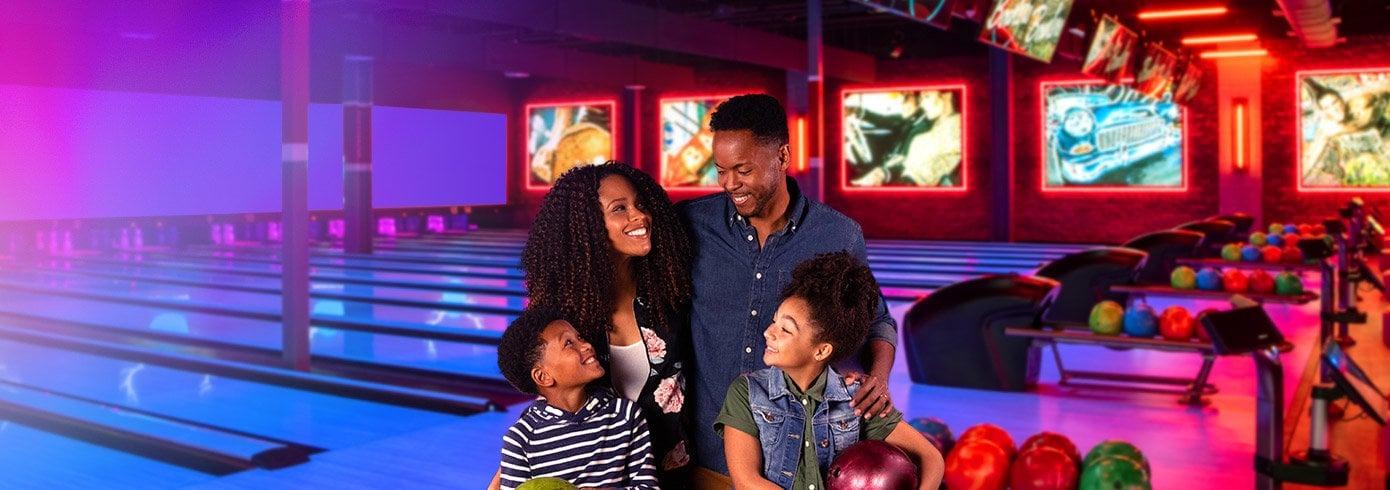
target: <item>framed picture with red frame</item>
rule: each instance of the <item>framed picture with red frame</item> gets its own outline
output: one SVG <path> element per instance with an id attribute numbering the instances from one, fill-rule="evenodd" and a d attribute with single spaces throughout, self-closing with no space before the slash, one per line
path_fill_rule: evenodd
<path id="1" fill-rule="evenodd" d="M 1134 54 L 1138 46 L 1138 35 L 1111 16 L 1105 14 L 1098 22 L 1088 51 L 1082 66 L 1082 73 L 1113 82 L 1129 77 Z"/>
<path id="2" fill-rule="evenodd" d="M 1295 76 L 1295 98 L 1298 102 L 1297 120 L 1298 190 L 1304 192 L 1390 192 L 1390 67 L 1298 71 Z"/>
<path id="3" fill-rule="evenodd" d="M 1072 0 L 997 0 L 986 18 L 978 40 L 988 44 L 1047 63 L 1051 61 L 1058 45 L 1073 4 Z"/>
<path id="4" fill-rule="evenodd" d="M 586 100 L 581 101 L 540 102 L 528 104 L 524 107 L 525 125 L 524 153 L 526 174 L 524 182 L 527 189 L 546 189 L 567 170 L 576 166 L 602 163 L 615 158 L 617 147 L 616 100 Z"/>
<path id="5" fill-rule="evenodd" d="M 1040 142 L 1041 190 L 1047 192 L 1186 192 L 1188 184 L 1186 110 L 1170 100 L 1154 100 L 1125 85 L 1090 79 L 1041 82 L 1039 89 L 1041 128 Z"/>
<path id="6" fill-rule="evenodd" d="M 841 189 L 849 191 L 966 191 L 968 182 L 967 165 L 968 160 L 966 135 L 968 126 L 967 89 L 964 84 L 850 88 L 840 91 L 841 121 L 843 132 L 841 150 Z"/>
<path id="7" fill-rule="evenodd" d="M 719 104 L 736 94 L 724 94 L 664 97 L 659 100 L 661 132 L 661 181 L 663 186 L 671 189 L 718 190 L 718 185 L 712 145 L 713 135 L 709 126 L 709 119 Z"/>

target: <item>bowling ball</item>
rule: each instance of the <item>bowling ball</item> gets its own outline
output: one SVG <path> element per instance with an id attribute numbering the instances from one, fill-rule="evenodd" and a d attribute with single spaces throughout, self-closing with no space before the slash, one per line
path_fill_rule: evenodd
<path id="1" fill-rule="evenodd" d="M 1292 246 L 1296 246 L 1300 239 L 1299 235 L 1294 233 L 1288 233 L 1283 236 L 1284 247 Z"/>
<path id="2" fill-rule="evenodd" d="M 1298 225 L 1290 224 L 1286 224 L 1283 229 L 1283 233 L 1288 234 L 1297 234 L 1299 229 Z"/>
<path id="3" fill-rule="evenodd" d="M 1282 253 L 1282 249 L 1272 244 L 1265 247 L 1261 250 L 1262 260 L 1267 263 L 1279 263 L 1283 261 Z"/>
<path id="4" fill-rule="evenodd" d="M 1248 239 L 1250 244 L 1257 247 L 1267 245 L 1267 236 L 1265 233 L 1256 231 L 1250 234 Z"/>
<path id="5" fill-rule="evenodd" d="M 1264 244 L 1257 245 L 1253 244 L 1242 247 L 1241 254 L 1242 260 L 1248 262 L 1256 262 L 1262 259 L 1262 255 L 1260 249 Z"/>
<path id="6" fill-rule="evenodd" d="M 1007 431 L 997 425 L 986 423 L 982 423 L 971 427 L 962 433 L 958 441 L 958 445 L 974 439 L 982 439 L 992 443 L 1005 450 L 1006 454 L 1011 460 L 1018 450 L 1012 438 Z"/>
<path id="7" fill-rule="evenodd" d="M 1282 235 L 1274 234 L 1270 234 L 1267 239 L 1268 246 L 1272 246 L 1279 247 L 1283 246 L 1284 242 L 1284 238 Z"/>
<path id="8" fill-rule="evenodd" d="M 1165 340 L 1186 341 L 1192 338 L 1196 326 L 1195 320 L 1187 310 L 1180 306 L 1171 306 L 1163 310 L 1159 320 L 1159 333 Z"/>
<path id="9" fill-rule="evenodd" d="M 1284 261 L 1288 263 L 1300 263 L 1304 262 L 1302 252 L 1296 245 L 1286 245 L 1284 248 L 1282 253 Z"/>
<path id="10" fill-rule="evenodd" d="M 1203 268 L 1196 276 L 1196 285 L 1198 289 L 1214 291 L 1222 289 L 1222 280 L 1221 275 L 1217 270 L 1210 268 Z"/>
<path id="11" fill-rule="evenodd" d="M 1254 293 L 1269 294 L 1274 293 L 1275 289 L 1275 281 L 1273 276 L 1263 270 L 1256 270 L 1250 274 L 1248 281 L 1249 285 L 1249 291 Z"/>
<path id="12" fill-rule="evenodd" d="M 1079 483 L 1079 490 L 1148 490 L 1152 488 L 1146 471 L 1135 461 L 1129 458 L 1121 456 L 1111 456 L 1099 460 L 1086 466 L 1082 472 Z"/>
<path id="13" fill-rule="evenodd" d="M 1096 304 L 1092 309 L 1089 318 L 1089 327 L 1095 334 L 1102 335 L 1118 335 L 1122 328 L 1124 312 L 1124 310 L 1117 302 L 1106 300 Z M 963 442 L 965 439 L 964 433 L 959 441 Z"/>
<path id="14" fill-rule="evenodd" d="M 1075 460 L 1057 448 L 1046 446 L 1040 446 L 1022 452 L 1012 466 L 1010 472 L 1010 489 L 1015 490 L 1070 490 L 1078 485 L 1078 466 Z"/>
<path id="15" fill-rule="evenodd" d="M 1238 293 L 1242 293 L 1248 290 L 1248 280 L 1244 273 L 1235 269 L 1228 269 L 1222 273 L 1222 288 L 1227 292 Z"/>
<path id="16" fill-rule="evenodd" d="M 551 477 L 541 477 L 528 480 L 517 487 L 517 490 L 577 490 L 578 487 L 562 479 Z"/>
<path id="17" fill-rule="evenodd" d="M 918 468 L 907 454 L 897 447 L 884 441 L 864 440 L 850 446 L 835 457 L 826 474 L 826 487 L 831 490 L 871 489 L 880 490 L 912 488 L 918 488 Z"/>
<path id="18" fill-rule="evenodd" d="M 1191 289 L 1195 288 L 1196 282 L 1196 273 L 1191 267 L 1185 266 L 1179 266 L 1174 269 L 1170 276 L 1170 283 L 1173 288 L 1178 289 Z"/>
<path id="19" fill-rule="evenodd" d="M 1315 235 L 1318 235 L 1326 233 L 1326 228 L 1324 224 L 1319 223 L 1317 224 L 1312 224 L 1310 232 Z"/>
<path id="20" fill-rule="evenodd" d="M 1283 228 L 1283 224 L 1275 222 L 1268 225 L 1267 229 L 1268 229 L 1269 234 L 1277 234 L 1282 233 Z"/>
<path id="21" fill-rule="evenodd" d="M 1126 335 L 1137 337 L 1147 338 L 1152 337 L 1158 334 L 1158 325 L 1157 318 L 1152 308 L 1145 304 L 1139 304 L 1131 308 L 1124 313 L 1123 322 L 1123 330 Z"/>
<path id="22" fill-rule="evenodd" d="M 1132 444 L 1118 439 L 1108 439 L 1097 444 L 1086 454 L 1082 465 L 1088 467 L 1105 458 L 1118 456 L 1130 459 L 1138 463 L 1145 474 L 1149 474 L 1150 470 L 1148 460 L 1138 448 Z"/>
<path id="23" fill-rule="evenodd" d="M 1275 293 L 1282 295 L 1297 295 L 1303 293 L 1303 285 L 1299 276 L 1289 271 L 1285 271 L 1278 274 L 1275 278 Z"/>
<path id="24" fill-rule="evenodd" d="M 1222 259 L 1228 261 L 1240 261 L 1241 257 L 1241 245 L 1236 243 L 1230 243 L 1223 246 L 1220 254 Z"/>
<path id="25" fill-rule="evenodd" d="M 945 459 L 945 466 L 943 482 L 945 487 L 954 490 L 1003 490 L 1009 482 L 1009 474 L 1010 458 L 1003 448 L 985 439 L 966 440 L 964 438 Z"/>
<path id="26" fill-rule="evenodd" d="M 1311 234 L 1313 229 L 1312 225 L 1304 223 L 1297 226 L 1297 233 L 1302 234 Z"/>
<path id="27" fill-rule="evenodd" d="M 1064 453 L 1072 460 L 1074 465 L 1079 465 L 1082 459 L 1077 448 L 1071 440 L 1064 435 L 1057 433 L 1048 431 L 1044 431 L 1033 435 L 1026 439 L 1019 449 L 1020 454 L 1036 448 L 1044 447 L 1056 449 Z"/>
<path id="28" fill-rule="evenodd" d="M 931 417 L 918 417 L 909 421 L 909 425 L 913 427 L 923 434 L 931 439 L 936 441 L 937 448 L 942 454 L 946 454 L 952 449 L 955 444 L 955 440 L 949 427 L 945 422 L 937 418 Z"/>

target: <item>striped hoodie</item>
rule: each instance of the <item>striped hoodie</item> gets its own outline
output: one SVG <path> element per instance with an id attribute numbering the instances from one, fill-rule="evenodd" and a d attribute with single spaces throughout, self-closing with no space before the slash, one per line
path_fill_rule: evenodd
<path id="1" fill-rule="evenodd" d="M 608 487 L 628 489 L 658 489 L 654 462 L 647 425 L 635 403 L 615 396 L 609 390 L 595 390 L 579 412 L 571 413 L 549 405 L 544 398 L 539 398 L 529 406 L 503 437 L 501 456 L 501 487 L 505 490 L 512 490 L 529 479 L 541 477 L 557 477 L 581 487 Z"/>

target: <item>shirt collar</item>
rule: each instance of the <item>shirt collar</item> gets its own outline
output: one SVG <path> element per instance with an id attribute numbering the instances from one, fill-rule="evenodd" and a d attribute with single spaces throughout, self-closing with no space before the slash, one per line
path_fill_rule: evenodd
<path id="1" fill-rule="evenodd" d="M 842 383 L 830 383 L 828 379 L 840 379 L 831 366 L 827 366 L 815 380 L 810 387 L 803 391 L 791 380 L 790 376 L 779 368 L 772 368 L 776 370 L 771 380 L 772 384 L 769 395 L 772 399 L 787 395 L 797 398 L 807 396 L 819 402 L 829 399 L 833 401 L 841 401 L 849 399 Z M 843 397 L 838 395 L 844 393 Z"/>
<path id="2" fill-rule="evenodd" d="M 788 209 L 789 219 L 784 231 L 790 233 L 796 231 L 804 220 L 810 207 L 810 200 L 801 191 L 796 181 L 790 177 L 784 177 L 789 195 L 789 204 Z M 737 212 L 736 208 L 726 194 L 725 198 L 726 216 L 726 221 L 732 223 L 737 222 L 746 227 L 751 226 Z"/>
<path id="3" fill-rule="evenodd" d="M 566 422 L 578 422 L 587 419 L 596 411 L 606 406 L 611 397 L 604 389 L 590 390 L 588 399 L 577 412 L 571 413 L 557 407 L 550 405 L 544 397 L 538 397 L 530 410 L 533 416 L 540 420 Z"/>

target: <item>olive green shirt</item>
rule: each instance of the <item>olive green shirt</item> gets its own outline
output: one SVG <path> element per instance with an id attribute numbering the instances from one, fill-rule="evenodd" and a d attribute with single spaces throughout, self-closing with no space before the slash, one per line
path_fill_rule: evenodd
<path id="1" fill-rule="evenodd" d="M 802 402 L 804 410 L 803 447 L 794 481 L 793 488 L 813 490 L 821 490 L 825 488 L 815 449 L 809 441 L 814 440 L 812 419 L 818 405 L 823 402 L 828 370 L 824 370 L 804 393 L 791 378 L 783 373 L 790 396 Z M 714 430 L 722 436 L 724 427 L 731 427 L 754 437 L 759 438 L 759 431 L 750 408 L 748 378 L 739 375 L 729 387 L 723 406 L 714 423 Z M 902 414 L 894 408 L 886 417 L 873 417 L 860 423 L 860 440 L 885 440 L 902 419 Z M 763 448 L 764 455 L 768 452 L 768 448 Z"/>

